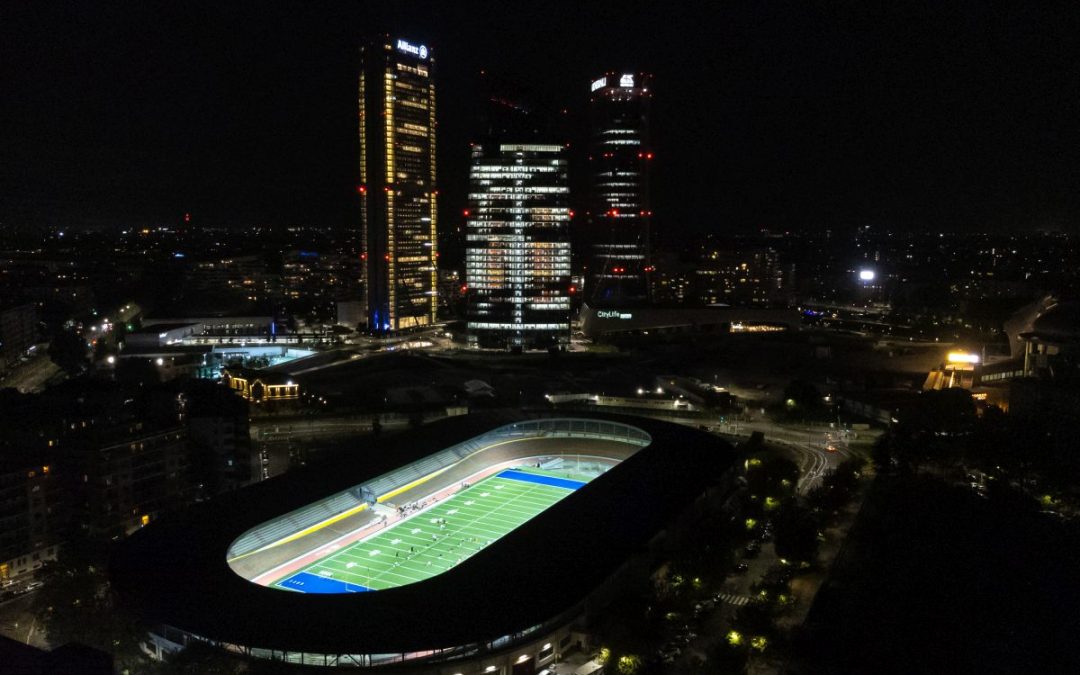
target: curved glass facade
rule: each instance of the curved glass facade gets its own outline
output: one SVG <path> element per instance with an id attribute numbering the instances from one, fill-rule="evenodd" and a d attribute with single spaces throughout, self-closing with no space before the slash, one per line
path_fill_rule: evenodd
<path id="1" fill-rule="evenodd" d="M 590 163 L 591 193 L 590 214 L 590 243 L 586 296 L 593 305 L 645 299 L 649 292 L 651 207 L 649 196 L 649 177 L 653 153 L 650 146 L 649 131 L 651 92 L 651 76 L 646 74 L 624 74 L 610 73 L 592 82 L 590 105 L 591 124 Z"/>

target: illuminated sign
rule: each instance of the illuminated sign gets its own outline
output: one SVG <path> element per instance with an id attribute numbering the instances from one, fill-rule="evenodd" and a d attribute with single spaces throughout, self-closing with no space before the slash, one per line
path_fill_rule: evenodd
<path id="1" fill-rule="evenodd" d="M 611 310 L 599 310 L 596 314 L 597 318 L 606 319 L 615 319 L 628 320 L 632 318 L 632 313 L 620 313 L 619 311 Z"/>
<path id="2" fill-rule="evenodd" d="M 873 281 L 875 278 L 875 272 L 872 270 L 865 269 L 859 271 L 859 279 L 863 281 Z"/>
<path id="3" fill-rule="evenodd" d="M 398 39 L 396 45 L 397 50 L 406 53 L 413 55 L 426 60 L 428 56 L 428 48 L 423 45 L 414 45 L 403 39 Z"/>
<path id="4" fill-rule="evenodd" d="M 634 88 L 634 76 L 631 74 L 623 74 L 620 79 L 620 87 L 629 88 Z"/>
<path id="5" fill-rule="evenodd" d="M 607 79 L 608 78 L 604 77 L 593 81 L 591 85 L 591 91 L 595 91 L 606 86 L 607 84 Z"/>
<path id="6" fill-rule="evenodd" d="M 947 354 L 947 362 L 954 363 L 977 364 L 981 361 L 979 355 L 971 353 L 957 352 L 951 352 Z"/>

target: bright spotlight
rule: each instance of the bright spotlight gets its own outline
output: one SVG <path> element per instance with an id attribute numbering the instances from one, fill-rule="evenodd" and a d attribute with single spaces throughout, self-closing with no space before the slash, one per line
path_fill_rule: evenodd
<path id="1" fill-rule="evenodd" d="M 947 354 L 947 361 L 951 363 L 956 363 L 977 364 L 981 361 L 979 355 L 971 353 L 957 352 L 951 352 Z"/>
<path id="2" fill-rule="evenodd" d="M 869 269 L 864 269 L 859 271 L 859 279 L 867 282 L 875 280 L 876 275 L 874 271 Z"/>

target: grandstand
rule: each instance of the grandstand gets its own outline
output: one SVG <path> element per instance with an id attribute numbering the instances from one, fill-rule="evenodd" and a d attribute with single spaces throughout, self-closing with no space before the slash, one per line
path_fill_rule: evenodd
<path id="1" fill-rule="evenodd" d="M 398 506 L 423 503 L 446 497 L 465 482 L 474 483 L 502 469 L 538 464 L 555 473 L 577 472 L 586 481 L 618 463 L 648 443 L 648 436 L 639 430 L 593 421 L 563 419 L 521 423 L 498 429 L 444 449 L 252 528 L 231 545 L 227 556 L 232 569 L 245 578 L 268 586 L 282 577 L 274 571 L 296 570 L 296 561 L 333 553 L 329 549 L 374 534 L 380 527 L 397 522 L 393 514 Z M 330 583 L 323 583 L 320 591 L 355 592 Z M 274 587 L 310 592 L 311 584 L 302 587 L 294 583 Z M 388 505 L 393 509 L 388 517 L 376 507 Z"/>
<path id="2" fill-rule="evenodd" d="M 575 624 L 592 607 L 602 607 L 608 589 L 626 575 L 644 571 L 684 514 L 693 508 L 722 508 L 737 483 L 735 453 L 723 441 L 699 431 L 654 420 L 604 415 L 532 418 L 509 412 L 457 417 L 378 442 L 379 446 L 324 465 L 308 467 L 220 497 L 144 528 L 122 543 L 109 569 L 120 600 L 154 627 L 148 649 L 163 657 L 194 640 L 245 656 L 306 665 L 391 668 L 390 672 L 446 675 L 480 673 L 502 675 L 539 671 L 582 638 Z"/>

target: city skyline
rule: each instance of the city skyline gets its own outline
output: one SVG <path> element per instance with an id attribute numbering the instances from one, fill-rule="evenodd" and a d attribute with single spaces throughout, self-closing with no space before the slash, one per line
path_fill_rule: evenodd
<path id="1" fill-rule="evenodd" d="M 0 173 L 0 222 L 9 225 L 133 225 L 178 222 L 187 212 L 204 225 L 346 224 L 357 216 L 349 106 L 356 48 L 362 37 L 384 27 L 432 46 L 446 57 L 440 85 L 462 93 L 440 109 L 442 215 L 461 213 L 467 185 L 468 138 L 476 132 L 470 93 L 480 69 L 494 66 L 525 76 L 573 117 L 585 114 L 585 96 L 577 92 L 597 73 L 613 66 L 656 74 L 657 222 L 666 232 L 819 228 L 870 224 L 900 229 L 1070 229 L 1076 222 L 1075 160 L 1077 91 L 1059 64 L 1077 19 L 1031 8 L 910 8 L 875 14 L 849 10 L 814 12 L 784 8 L 688 8 L 679 13 L 652 11 L 645 5 L 590 4 L 569 27 L 541 7 L 506 11 L 489 5 L 410 5 L 346 7 L 298 15 L 280 6 L 155 8 L 37 6 L 8 16 L 3 60 L 14 65 L 3 121 L 5 154 L 11 159 Z M 716 196 L 706 204 L 683 194 Z M 584 138 L 577 137 L 572 152 L 583 150 Z M 557 44 L 541 38 L 556 32 Z"/>
<path id="2" fill-rule="evenodd" d="M 0 593 L 0 671 L 94 675 L 280 675 L 338 668 L 405 675 L 665 675 L 1080 672 L 1080 651 L 1071 648 L 1080 589 L 1073 552 L 1080 543 L 1080 89 L 1070 45 L 1080 33 L 1080 9 L 975 4 L 619 3 L 394 2 L 44 3 L 0 8 Z"/>

